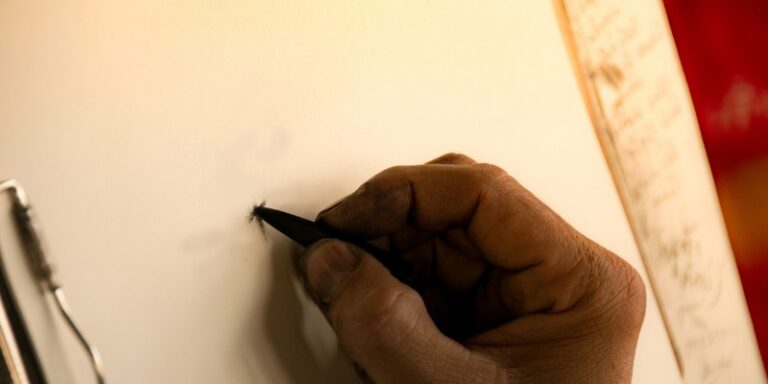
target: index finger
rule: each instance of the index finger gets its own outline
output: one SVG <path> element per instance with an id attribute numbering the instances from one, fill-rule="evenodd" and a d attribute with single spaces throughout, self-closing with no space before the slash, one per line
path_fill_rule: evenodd
<path id="1" fill-rule="evenodd" d="M 324 224 L 350 234 L 370 238 L 392 235 L 403 229 L 412 227 L 435 234 L 458 228 L 463 230 L 467 237 L 489 262 L 505 269 L 520 270 L 546 261 L 556 261 L 563 251 L 575 249 L 576 233 L 568 224 L 500 168 L 487 164 L 428 164 L 424 165 L 393 167 L 380 173 L 365 183 L 354 193 L 319 215 L 317 220 Z"/>

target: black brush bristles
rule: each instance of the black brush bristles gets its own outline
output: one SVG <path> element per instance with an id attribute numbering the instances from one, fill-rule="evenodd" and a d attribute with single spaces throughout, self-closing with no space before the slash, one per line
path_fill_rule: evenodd
<path id="1" fill-rule="evenodd" d="M 248 220 L 250 223 L 257 222 L 262 233 L 266 236 L 266 228 L 264 222 L 259 215 L 259 209 L 265 207 L 266 201 L 262 201 L 259 205 L 254 205 L 249 215 L 248 216 Z"/>

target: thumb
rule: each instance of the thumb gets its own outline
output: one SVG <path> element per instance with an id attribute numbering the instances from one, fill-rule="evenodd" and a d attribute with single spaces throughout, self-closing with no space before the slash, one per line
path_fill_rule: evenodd
<path id="1" fill-rule="evenodd" d="M 482 362 L 460 344 L 444 336 L 437 328 L 429 316 L 421 298 L 416 292 L 396 279 L 374 258 L 355 246 L 336 240 L 322 240 L 310 247 L 302 258 L 300 267 L 309 294 L 321 308 L 337 336 L 342 347 L 352 359 L 377 383 L 471 382 L 467 376 L 477 376 L 478 382 L 487 378 L 487 373 L 493 373 L 488 362 Z"/>

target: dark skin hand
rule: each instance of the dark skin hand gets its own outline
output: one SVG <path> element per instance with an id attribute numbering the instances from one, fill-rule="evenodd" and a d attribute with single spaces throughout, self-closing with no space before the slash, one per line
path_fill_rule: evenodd
<path id="1" fill-rule="evenodd" d="M 415 264 L 419 278 L 429 282 L 418 292 L 397 280 L 376 259 L 352 245 L 335 240 L 323 240 L 309 248 L 299 263 L 308 292 L 322 309 L 347 354 L 365 373 L 369 381 L 380 383 L 630 383 L 637 338 L 644 317 L 645 293 L 643 282 L 635 270 L 616 255 L 583 236 L 501 169 L 458 154 L 447 154 L 424 165 L 395 167 L 379 173 L 350 195 L 319 214 L 317 221 L 340 231 L 366 238 Z"/>

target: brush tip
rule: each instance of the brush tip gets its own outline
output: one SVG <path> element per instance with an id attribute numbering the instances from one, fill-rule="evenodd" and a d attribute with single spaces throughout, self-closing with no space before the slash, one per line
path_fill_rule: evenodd
<path id="1" fill-rule="evenodd" d="M 262 233 L 266 236 L 266 229 L 263 221 L 260 215 L 261 211 L 265 206 L 266 202 L 262 201 L 259 205 L 254 205 L 249 215 L 248 219 L 250 223 L 255 221 L 257 222 Z"/>
<path id="2" fill-rule="evenodd" d="M 266 202 L 262 201 L 259 205 L 254 205 L 248 217 L 250 223 L 251 222 L 256 221 L 260 221 L 260 212 L 265 206 Z"/>

